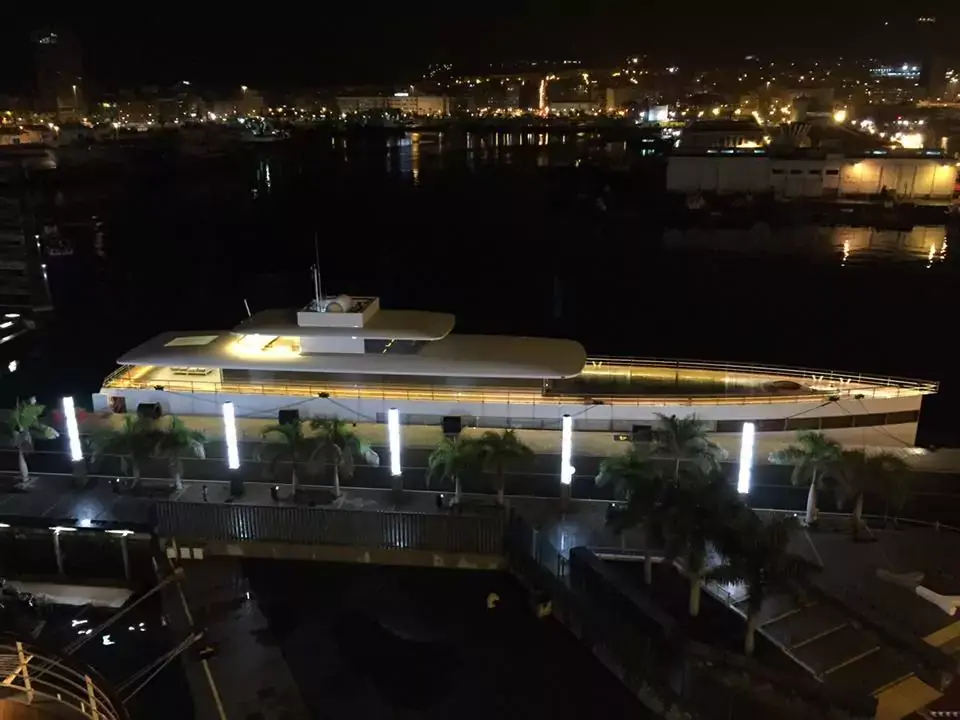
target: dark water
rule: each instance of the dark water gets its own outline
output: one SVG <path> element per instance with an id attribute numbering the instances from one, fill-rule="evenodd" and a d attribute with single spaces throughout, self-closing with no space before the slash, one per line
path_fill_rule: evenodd
<path id="1" fill-rule="evenodd" d="M 214 160 L 143 163 L 135 168 L 63 173 L 63 203 L 76 218 L 98 215 L 106 222 L 102 258 L 80 237 L 74 256 L 50 259 L 49 273 L 55 304 L 53 331 L 43 362 L 18 376 L 19 390 L 93 392 L 120 353 L 158 331 L 174 329 L 222 329 L 244 317 L 244 298 L 253 310 L 304 304 L 313 293 L 309 273 L 316 238 L 325 292 L 380 295 L 384 307 L 447 310 L 458 314 L 458 331 L 563 336 L 580 340 L 591 354 L 714 359 L 953 379 L 951 323 L 957 312 L 957 262 L 950 251 L 951 235 L 944 227 L 894 231 L 842 228 L 747 226 L 738 230 L 678 231 L 662 226 L 656 212 L 662 160 L 633 154 L 633 172 L 600 174 L 575 161 L 588 150 L 567 151 L 563 142 L 514 146 L 487 139 L 468 150 L 410 138 L 387 144 L 352 140 L 268 147 Z M 605 197 L 606 212 L 596 208 L 596 197 Z"/>
<path id="2" fill-rule="evenodd" d="M 148 672 L 139 680 L 128 683 L 134 675 L 152 664 L 171 650 L 179 641 L 166 624 L 161 611 L 159 599 L 150 598 L 100 634 L 96 634 L 74 654 L 74 658 L 94 669 L 104 687 L 115 693 L 115 703 L 130 696 L 126 704 L 130 717 L 140 720 L 156 720 L 173 717 L 191 720 L 194 716 L 189 686 L 179 658 L 175 659 L 144 684 Z M 38 613 L 43 622 L 36 644 L 40 648 L 59 648 L 76 641 L 111 617 L 115 612 L 108 609 L 59 605 L 46 605 Z"/>
<path id="3" fill-rule="evenodd" d="M 609 718 L 648 718 L 642 706 L 569 632 L 552 619 L 536 619 L 521 588 L 507 575 L 492 572 L 256 561 L 245 564 L 252 588 L 268 621 L 271 640 L 277 643 L 314 718 L 419 718 L 577 718 L 591 716 L 601 707 Z M 501 598 L 494 610 L 487 607 L 487 596 L 494 591 Z"/>
<path id="4" fill-rule="evenodd" d="M 245 298 L 253 310 L 304 304 L 313 293 L 308 272 L 317 242 L 326 292 L 379 295 L 385 307 L 455 311 L 459 331 L 563 336 L 580 340 L 592 354 L 698 358 L 846 369 L 953 381 L 958 267 L 946 229 L 883 234 L 863 229 L 754 227 L 697 232 L 672 231 L 657 220 L 659 160 L 640 157 L 632 175 L 601 177 L 575 164 L 580 154 L 534 143 L 518 146 L 486 142 L 466 151 L 403 143 L 393 148 L 363 142 L 260 149 L 210 161 L 146 163 L 136 168 L 64 173 L 60 181 L 65 211 L 79 221 L 98 215 L 105 223 L 102 255 L 82 228 L 74 231 L 75 255 L 48 260 L 55 311 L 35 357 L 6 381 L 5 395 L 36 393 L 45 398 L 95 392 L 120 353 L 163 329 L 224 329 L 241 321 Z M 413 717 L 587 717 L 602 705 L 611 717 L 625 716 L 625 691 L 554 622 L 532 620 L 516 587 L 502 577 L 444 571 L 443 576 L 385 568 L 288 569 L 269 565 L 249 569 L 275 634 L 309 704 L 330 717 L 388 717 L 391 706 Z M 92 661 L 105 672 L 114 665 L 131 672 L 153 658 L 140 630 L 115 632 L 116 646 L 91 646 Z M 506 599 L 493 613 L 484 604 L 492 588 Z M 141 701 L 147 718 L 151 707 L 166 707 L 147 693 Z M 603 193 L 609 210 L 599 212 L 594 199 Z"/>

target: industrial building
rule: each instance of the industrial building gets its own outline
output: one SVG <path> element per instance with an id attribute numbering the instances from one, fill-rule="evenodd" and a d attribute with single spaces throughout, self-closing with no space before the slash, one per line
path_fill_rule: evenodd
<path id="1" fill-rule="evenodd" d="M 799 152 L 783 155 L 771 154 L 762 149 L 739 150 L 728 148 L 689 153 L 677 152 L 668 159 L 666 190 L 686 194 L 770 194 L 784 198 L 837 199 L 868 199 L 884 194 L 901 201 L 947 205 L 954 198 L 958 167 L 937 151 L 878 151 L 864 156 L 822 155 Z"/>

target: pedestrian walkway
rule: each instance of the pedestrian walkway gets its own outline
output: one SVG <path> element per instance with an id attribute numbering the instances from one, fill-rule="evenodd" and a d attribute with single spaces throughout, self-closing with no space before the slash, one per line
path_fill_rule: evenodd
<path id="1" fill-rule="evenodd" d="M 874 542 L 854 542 L 848 533 L 829 530 L 797 533 L 792 549 L 825 567 L 815 581 L 839 603 L 817 598 L 802 604 L 782 595 L 769 598 L 760 630 L 796 658 L 812 674 L 828 684 L 877 695 L 883 718 L 902 718 L 940 696 L 938 691 L 918 679 L 917 661 L 865 625 L 856 612 L 844 609 L 844 604 L 870 609 L 917 638 L 929 638 L 930 647 L 942 647 L 948 652 L 960 643 L 953 618 L 907 589 L 877 579 L 877 568 L 899 573 L 921 571 L 932 589 L 945 594 L 959 594 L 952 578 L 960 578 L 960 534 L 923 529 L 877 531 Z M 29 518 L 42 524 L 93 527 L 143 526 L 150 522 L 151 498 L 114 493 L 112 484 L 102 478 L 87 490 L 75 490 L 71 478 L 40 475 L 26 492 L 0 493 L 0 519 Z M 583 546 L 606 551 L 635 552 L 643 549 L 642 537 L 636 532 L 613 536 L 605 526 L 606 502 L 572 500 L 564 513 L 557 498 L 507 497 L 508 506 L 540 530 L 541 536 L 567 557 L 571 548 Z M 347 510 L 398 510 L 411 513 L 448 514 L 450 509 L 438 506 L 434 492 L 405 492 L 398 502 L 388 489 L 348 489 L 335 506 Z M 227 483 L 186 482 L 183 490 L 163 497 L 177 502 L 222 504 L 229 500 Z M 231 502 L 242 505 L 293 505 L 285 485 L 277 501 L 272 498 L 270 483 L 247 483 L 244 496 Z M 473 500 L 489 496 L 464 495 L 466 506 Z M 742 613 L 742 599 L 731 604 Z M 308 494 L 321 488 L 305 485 Z"/>

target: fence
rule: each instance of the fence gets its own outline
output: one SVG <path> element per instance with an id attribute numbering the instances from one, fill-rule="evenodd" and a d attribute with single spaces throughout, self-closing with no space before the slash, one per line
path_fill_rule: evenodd
<path id="1" fill-rule="evenodd" d="M 587 358 L 586 369 L 601 368 L 605 366 L 621 366 L 631 368 L 655 368 L 671 370 L 681 374 L 685 372 L 702 371 L 725 374 L 732 376 L 766 376 L 787 379 L 803 378 L 820 380 L 830 383 L 896 388 L 914 391 L 921 394 L 936 393 L 939 388 L 939 382 L 904 378 L 892 376 L 875 376 L 818 369 L 757 365 L 742 363 L 727 363 L 691 360 L 661 360 L 649 358 L 631 359 L 599 356 Z"/>
<path id="2" fill-rule="evenodd" d="M 503 520 L 499 515 L 486 517 L 320 508 L 282 507 L 160 501 L 154 504 L 155 522 L 159 535 L 184 540 L 237 542 L 276 542 L 306 545 L 329 545 L 499 555 L 503 552 Z"/>

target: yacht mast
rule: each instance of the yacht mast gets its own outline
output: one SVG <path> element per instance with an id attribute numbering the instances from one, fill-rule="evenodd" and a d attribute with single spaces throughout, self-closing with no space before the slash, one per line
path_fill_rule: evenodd
<path id="1" fill-rule="evenodd" d="M 317 310 L 321 312 L 321 307 L 322 289 L 319 268 L 319 257 L 317 232 L 315 231 L 314 241 L 315 251 L 314 279 Z"/>

